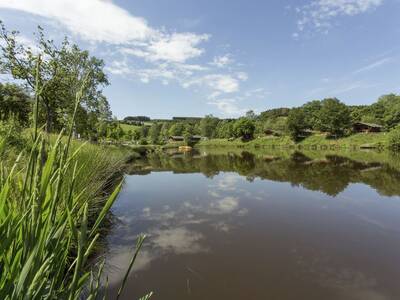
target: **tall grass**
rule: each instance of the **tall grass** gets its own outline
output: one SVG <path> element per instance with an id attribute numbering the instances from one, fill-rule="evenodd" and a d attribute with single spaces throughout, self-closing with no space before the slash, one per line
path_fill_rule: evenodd
<path id="1" fill-rule="evenodd" d="M 12 164 L 0 162 L 0 299 L 80 299 L 84 294 L 86 299 L 97 299 L 101 284 L 100 279 L 104 263 L 96 267 L 89 264 L 88 260 L 100 236 L 99 229 L 121 188 L 121 182 L 106 199 L 98 193 L 104 186 L 109 169 L 112 165 L 104 166 L 109 160 L 102 161 L 102 152 L 94 152 L 98 155 L 91 156 L 86 146 L 74 145 L 71 140 L 75 114 L 72 118 L 69 131 L 64 138 L 61 134 L 51 143 L 38 128 L 37 113 L 41 87 L 37 85 L 36 90 L 32 144 L 28 149 L 29 153 L 21 152 Z M 75 111 L 78 106 L 85 87 L 85 82 L 76 96 Z M 138 242 L 132 262 L 132 265 L 143 242 L 143 236 Z M 0 140 L 0 153 L 3 153 L 7 144 L 4 138 Z M 86 167 L 91 166 L 99 166 L 93 170 Z M 40 67 L 40 61 L 38 61 L 38 71 Z"/>

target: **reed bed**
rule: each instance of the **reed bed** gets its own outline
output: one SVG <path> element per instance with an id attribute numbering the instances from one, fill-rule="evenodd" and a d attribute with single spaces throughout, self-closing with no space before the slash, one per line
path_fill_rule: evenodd
<path id="1" fill-rule="evenodd" d="M 122 181 L 117 177 L 119 183 L 111 182 L 109 176 L 114 168 L 118 168 L 122 154 L 111 159 L 107 152 L 99 149 L 94 150 L 93 146 L 73 143 L 71 139 L 75 113 L 72 119 L 69 131 L 66 135 L 62 134 L 51 140 L 37 127 L 37 111 L 40 99 L 40 86 L 36 90 L 32 143 L 11 163 L 1 160 L 0 167 L 0 299 L 95 299 L 99 297 L 99 291 L 104 283 L 101 281 L 104 262 L 94 266 L 90 264 L 89 259 L 100 236 L 99 230 L 116 198 L 121 188 Z M 127 271 L 127 278 L 145 237 L 140 237 L 136 246 L 132 262 Z M 85 86 L 83 82 L 81 90 L 77 92 L 75 105 L 77 109 Z M 0 153 L 4 153 L 7 145 L 5 138 L 0 138 Z M 100 193 L 106 185 L 116 187 L 109 193 Z M 149 299 L 150 294 L 142 299 Z"/>

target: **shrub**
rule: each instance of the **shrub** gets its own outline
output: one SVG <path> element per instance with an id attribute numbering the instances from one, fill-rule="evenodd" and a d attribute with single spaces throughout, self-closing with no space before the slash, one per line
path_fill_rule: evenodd
<path id="1" fill-rule="evenodd" d="M 12 119 L 5 121 L 0 121 L 0 138 L 3 140 L 6 145 L 16 147 L 17 149 L 21 149 L 26 143 L 26 140 L 23 138 L 22 133 L 22 128 L 18 122 Z"/>
<path id="2" fill-rule="evenodd" d="M 400 126 L 397 126 L 396 128 L 391 131 L 390 132 L 388 138 L 388 143 L 390 148 L 395 149 L 400 149 Z"/>
<path id="3" fill-rule="evenodd" d="M 295 108 L 297 109 L 292 109 L 289 114 L 287 121 L 287 124 L 288 130 L 293 140 L 295 141 L 299 140 L 303 132 L 306 128 L 307 126 L 305 122 L 305 116 L 306 118 L 304 111 L 300 108 Z"/>
<path id="4" fill-rule="evenodd" d="M 247 140 L 252 139 L 254 134 L 255 128 L 254 122 L 253 121 L 246 118 L 242 118 L 238 120 L 237 120 L 234 125 L 234 130 L 235 134 L 237 137 L 241 137 L 243 140 Z"/>

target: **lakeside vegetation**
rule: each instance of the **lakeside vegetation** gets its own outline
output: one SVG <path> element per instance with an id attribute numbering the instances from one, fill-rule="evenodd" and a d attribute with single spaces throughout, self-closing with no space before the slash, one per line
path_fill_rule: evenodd
<path id="1" fill-rule="evenodd" d="M 174 118 L 170 120 L 151 120 L 147 117 L 128 117 L 114 126 L 120 127 L 120 139 L 125 142 L 144 145 L 151 144 L 171 147 L 181 145 L 183 140 L 185 145 L 190 145 L 190 136 L 202 136 L 200 144 L 214 146 L 242 146 L 251 147 L 275 145 L 286 146 L 326 146 L 335 145 L 339 147 L 366 147 L 389 148 L 395 150 L 400 148 L 400 95 L 390 94 L 379 98 L 377 102 L 371 105 L 348 106 L 335 98 L 319 100 L 314 100 L 296 108 L 283 108 L 268 110 L 257 115 L 252 111 L 247 112 L 244 116 L 234 119 L 222 119 L 209 115 L 202 118 Z"/>
<path id="2" fill-rule="evenodd" d="M 16 42 L 17 32 L 8 32 L 1 23 L 1 67 L 17 80 L 23 80 L 26 85 L 0 84 L 0 240 L 0 299 L 98 299 L 101 287 L 108 284 L 102 277 L 104 262 L 100 260 L 95 264 L 92 259 L 109 211 L 122 187 L 122 167 L 133 151 L 125 148 L 90 144 L 82 140 L 73 140 L 83 132 L 90 133 L 94 122 L 105 121 L 102 108 L 109 106 L 99 87 L 107 81 L 102 71 L 103 63 L 65 40 L 60 49 L 44 37 L 43 31 L 39 29 L 39 51 L 35 53 Z M 132 245 L 133 257 L 126 271 L 127 278 L 144 240 L 144 236 L 138 236 L 136 247 Z M 122 282 L 117 299 L 122 292 L 125 282 Z M 149 299 L 150 294 L 141 299 Z"/>

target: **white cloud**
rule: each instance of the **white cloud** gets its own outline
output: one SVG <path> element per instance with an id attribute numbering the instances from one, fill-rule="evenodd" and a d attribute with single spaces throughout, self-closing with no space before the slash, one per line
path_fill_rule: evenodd
<path id="1" fill-rule="evenodd" d="M 238 107 L 237 103 L 237 99 L 232 99 L 227 98 L 223 99 L 217 99 L 209 102 L 207 103 L 216 106 L 224 115 L 229 116 L 238 116 L 242 115 L 248 110 L 247 108 L 243 109 Z"/>
<path id="2" fill-rule="evenodd" d="M 56 20 L 66 27 L 72 32 L 77 34 L 86 40 L 101 42 L 106 42 L 116 44 L 131 42 L 137 40 L 144 40 L 158 33 L 149 27 L 144 19 L 138 17 L 134 17 L 125 10 L 108 1 L 92 0 L 79 1 L 67 0 L 2 0 L 0 3 L 0 8 L 6 8 L 18 10 Z"/>
<path id="3" fill-rule="evenodd" d="M 37 21 L 42 23 L 44 17 L 57 27 L 58 33 L 63 27 L 69 32 L 80 42 L 88 42 L 95 50 L 102 49 L 102 56 L 106 62 L 106 70 L 111 74 L 137 80 L 145 84 L 157 79 L 161 84 L 167 85 L 174 81 L 186 88 L 200 86 L 206 94 L 205 98 L 214 100 L 215 105 L 224 113 L 238 114 L 240 110 L 236 106 L 235 94 L 240 92 L 240 84 L 248 79 L 247 73 L 238 70 L 229 71 L 225 74 L 220 74 L 220 69 L 235 62 L 230 54 L 215 57 L 212 63 L 193 63 L 189 60 L 199 59 L 205 52 L 204 44 L 210 39 L 210 34 L 200 34 L 189 32 L 178 32 L 155 28 L 149 25 L 145 19 L 134 15 L 110 1 L 102 0 L 86 0 L 82 1 L 68 0 L 0 0 L 0 9 L 11 9 L 38 16 Z M 229 94 L 233 100 L 215 100 L 219 97 L 226 98 L 224 94 Z M 20 43 L 33 45 L 28 39 L 21 37 Z"/>
<path id="4" fill-rule="evenodd" d="M 212 91 L 212 98 L 219 95 L 223 93 L 233 93 L 239 91 L 239 85 L 240 87 L 239 79 L 232 76 L 228 74 L 227 75 L 219 74 L 211 74 L 198 78 L 186 82 L 182 85 L 186 88 L 188 88 L 195 85 L 200 86 L 204 86 L 210 88 Z"/>
<path id="5" fill-rule="evenodd" d="M 21 44 L 30 49 L 33 53 L 38 53 L 40 50 L 38 46 L 36 45 L 35 40 L 34 42 L 31 38 L 21 35 L 20 35 L 16 37 L 16 41 Z"/>
<path id="6" fill-rule="evenodd" d="M 117 75 L 128 75 L 132 73 L 132 71 L 131 69 L 126 62 L 127 61 L 119 61 L 115 60 L 117 61 L 112 61 L 110 65 L 106 66 L 106 70 L 112 74 Z"/>
<path id="7" fill-rule="evenodd" d="M 85 40 L 93 42 L 103 42 L 115 45 L 124 45 L 124 50 L 126 54 L 131 54 L 152 61 L 160 61 L 183 62 L 189 59 L 200 56 L 205 51 L 198 47 L 200 43 L 208 40 L 209 35 L 205 34 L 200 35 L 192 33 L 170 33 L 150 27 L 145 19 L 133 15 L 109 1 L 93 0 L 78 1 L 70 0 L 21 0 L 17 1 L 9 0 L 2 0 L 0 3 L 0 8 L 14 9 L 54 20 L 65 26 L 69 31 Z"/>
<path id="8" fill-rule="evenodd" d="M 383 4 L 383 0 L 315 0 L 303 6 L 296 8 L 296 13 L 300 15 L 300 17 L 297 22 L 298 33 L 297 31 L 292 35 L 296 40 L 299 36 L 299 33 L 308 30 L 326 33 L 332 25 L 332 21 L 336 18 L 342 16 L 353 16 L 361 14 L 376 8 Z"/>
<path id="9" fill-rule="evenodd" d="M 270 94 L 263 88 L 258 88 L 250 90 L 249 90 L 244 93 L 244 98 L 252 98 L 261 99 L 265 98 L 267 94 Z"/>
<path id="10" fill-rule="evenodd" d="M 247 81 L 248 79 L 249 78 L 247 73 L 243 72 L 237 72 L 236 74 L 237 78 L 243 81 Z"/>
<path id="11" fill-rule="evenodd" d="M 195 47 L 200 43 L 208 40 L 209 36 L 205 34 L 201 35 L 197 35 L 192 33 L 175 33 L 171 35 L 165 35 L 157 41 L 152 42 L 148 48 L 149 54 L 149 58 L 152 60 L 163 60 L 177 62 L 184 62 L 188 59 L 200 56 L 205 50 Z"/>
<path id="12" fill-rule="evenodd" d="M 233 63 L 234 61 L 231 56 L 230 54 L 226 54 L 226 55 L 214 57 L 213 62 L 210 63 L 210 64 L 219 68 L 220 68 L 224 67 Z"/>
<path id="13" fill-rule="evenodd" d="M 387 57 L 374 62 L 357 70 L 353 72 L 353 74 L 357 74 L 368 71 L 372 70 L 381 66 L 393 60 L 392 59 L 392 58 Z"/>

